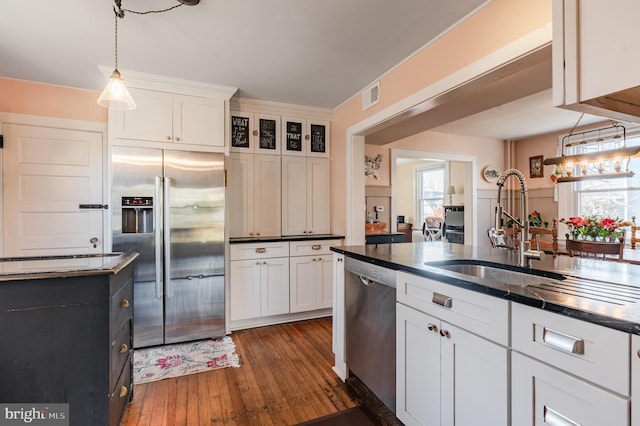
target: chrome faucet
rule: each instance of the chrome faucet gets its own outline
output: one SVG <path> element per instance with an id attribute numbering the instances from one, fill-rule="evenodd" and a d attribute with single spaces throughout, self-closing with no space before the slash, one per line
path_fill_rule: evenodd
<path id="1" fill-rule="evenodd" d="M 519 242 L 519 257 L 518 266 L 531 268 L 531 259 L 539 260 L 543 260 L 545 255 L 544 251 L 539 250 L 539 242 L 536 250 L 530 250 L 529 231 L 529 222 L 526 218 L 528 210 L 528 191 L 526 182 L 523 173 L 516 169 L 508 169 L 500 175 L 497 182 L 498 190 L 498 197 L 495 215 L 495 227 L 490 230 L 491 235 L 495 237 L 504 235 L 505 232 L 501 224 L 503 215 L 514 221 L 521 228 L 521 234 Z M 518 179 L 521 189 L 520 211 L 524 218 L 520 220 L 504 210 L 501 204 L 501 191 L 508 176 L 514 176 Z"/>

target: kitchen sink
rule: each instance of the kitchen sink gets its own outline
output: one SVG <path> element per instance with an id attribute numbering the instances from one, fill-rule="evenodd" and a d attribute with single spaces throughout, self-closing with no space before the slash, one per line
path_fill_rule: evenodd
<path id="1" fill-rule="evenodd" d="M 573 296 L 591 300 L 608 305 L 637 307 L 640 303 L 640 287 L 633 285 L 620 284 L 546 271 L 524 268 L 492 262 L 469 259 L 423 263 L 431 272 L 473 283 L 495 287 L 501 287 L 505 285 L 513 287 L 526 287 L 528 293 L 540 295 L 547 293 L 554 293 L 563 297 Z"/>
<path id="2" fill-rule="evenodd" d="M 505 284 L 519 286 L 526 286 L 557 283 L 565 279 L 563 275 L 551 272 L 520 268 L 496 263 L 482 261 L 468 260 L 457 260 L 459 261 L 436 262 L 425 262 L 426 266 L 437 268 L 442 273 L 451 272 L 469 277 L 471 281 L 489 281 L 493 283 Z"/>

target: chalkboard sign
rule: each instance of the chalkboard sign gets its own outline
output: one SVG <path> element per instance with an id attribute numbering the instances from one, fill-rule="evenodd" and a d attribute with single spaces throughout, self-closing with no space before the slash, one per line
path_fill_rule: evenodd
<path id="1" fill-rule="evenodd" d="M 302 152 L 302 141 L 303 127 L 301 122 L 286 121 L 285 124 L 286 136 L 286 140 L 285 142 L 287 151 L 293 151 Z"/>
<path id="2" fill-rule="evenodd" d="M 269 119 L 262 119 L 262 117 L 259 121 L 259 145 L 260 149 L 267 149 L 276 150 L 276 135 L 277 137 L 276 121 Z"/>
<path id="3" fill-rule="evenodd" d="M 313 153 L 326 153 L 326 126 L 322 125 L 311 124 L 310 134 L 311 140 L 310 151 Z"/>
<path id="4" fill-rule="evenodd" d="M 231 147 L 250 148 L 250 135 L 249 118 L 240 116 L 231 116 Z"/>

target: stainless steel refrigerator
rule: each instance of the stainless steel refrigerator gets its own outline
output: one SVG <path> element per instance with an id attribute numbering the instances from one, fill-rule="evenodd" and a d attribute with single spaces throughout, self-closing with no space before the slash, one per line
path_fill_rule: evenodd
<path id="1" fill-rule="evenodd" d="M 221 336 L 225 334 L 224 303 L 224 154 L 113 146 L 112 151 L 112 169 L 113 251 L 135 251 L 140 254 L 134 267 L 134 344 L 135 348 Z"/>

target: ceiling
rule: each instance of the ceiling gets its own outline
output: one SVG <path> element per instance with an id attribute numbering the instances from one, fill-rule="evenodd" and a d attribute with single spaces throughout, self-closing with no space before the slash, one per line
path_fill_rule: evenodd
<path id="1" fill-rule="evenodd" d="M 118 67 L 124 69 L 240 88 L 238 94 L 243 97 L 326 108 L 335 108 L 356 94 L 446 30 L 485 4 L 488 0 L 396 0 L 202 0 L 198 6 L 181 6 L 164 13 L 140 15 L 128 12 L 118 23 Z M 2 0 L 0 19 L 0 76 L 99 91 L 106 82 L 97 65 L 114 66 L 114 25 L 113 0 Z M 573 126 L 579 114 L 552 108 L 549 84 L 538 92 L 519 97 L 515 104 L 505 105 L 506 98 L 494 105 L 482 103 L 474 110 L 464 109 L 466 116 L 445 114 L 430 122 L 430 128 L 446 132 L 504 139 L 515 139 L 548 131 L 567 129 Z M 176 0 L 122 0 L 122 8 L 138 11 L 160 10 L 178 4 Z"/>

